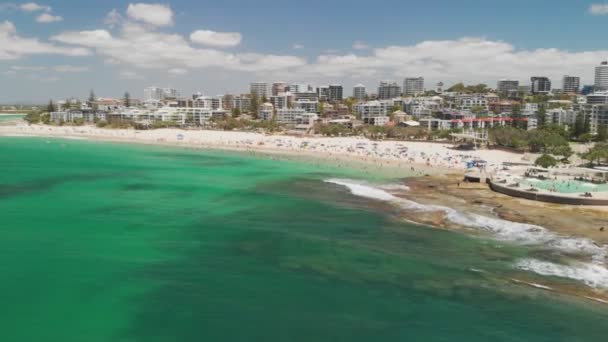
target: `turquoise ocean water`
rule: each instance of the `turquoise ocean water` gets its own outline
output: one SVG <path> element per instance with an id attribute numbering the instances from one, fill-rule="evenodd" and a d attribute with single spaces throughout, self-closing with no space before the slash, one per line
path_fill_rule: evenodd
<path id="1" fill-rule="evenodd" d="M 323 181 L 333 177 L 356 177 L 356 172 L 293 162 L 256 158 L 233 153 L 190 151 L 184 149 L 31 138 L 0 138 L 0 294 L 0 335 L 2 341 L 606 341 L 608 337 L 608 307 L 512 283 L 514 261 L 538 252 L 519 246 L 399 221 L 392 207 L 357 196 L 340 186 Z"/>

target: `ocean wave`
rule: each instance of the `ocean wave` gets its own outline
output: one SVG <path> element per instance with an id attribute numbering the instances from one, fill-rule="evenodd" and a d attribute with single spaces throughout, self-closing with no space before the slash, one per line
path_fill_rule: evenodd
<path id="1" fill-rule="evenodd" d="M 600 265 L 593 263 L 579 263 L 571 265 L 565 265 L 534 259 L 524 259 L 516 262 L 516 267 L 522 270 L 528 271 L 547 276 L 553 276 L 572 279 L 575 280 L 580 281 L 593 288 L 599 288 L 608 289 L 608 269 Z"/>
<path id="2" fill-rule="evenodd" d="M 525 245 L 531 245 L 558 251 L 569 254 L 584 255 L 590 256 L 592 261 L 590 265 L 594 271 L 606 273 L 605 284 L 608 288 L 608 269 L 604 266 L 608 253 L 608 246 L 599 246 L 592 240 L 585 238 L 564 237 L 554 233 L 541 226 L 515 222 L 473 213 L 468 213 L 440 205 L 428 205 L 398 197 L 379 187 L 364 182 L 347 179 L 329 179 L 324 182 L 345 186 L 353 195 L 392 203 L 406 210 L 430 212 L 443 211 L 447 220 L 457 225 L 474 228 L 488 232 L 497 240 Z M 582 282 L 585 275 L 592 275 L 591 272 L 581 272 L 585 269 L 579 269 L 575 272 L 571 268 L 569 272 L 561 272 L 571 279 L 573 274 L 579 274 Z M 551 268 L 529 267 L 531 271 L 541 274 L 535 270 L 546 270 Z M 592 277 L 590 283 L 597 283 Z M 560 265 L 548 263 L 556 266 Z M 567 268 L 571 266 L 563 266 Z"/>

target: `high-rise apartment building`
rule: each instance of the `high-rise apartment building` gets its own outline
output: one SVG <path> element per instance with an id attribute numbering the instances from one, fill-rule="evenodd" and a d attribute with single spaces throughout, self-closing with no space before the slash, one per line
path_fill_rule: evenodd
<path id="1" fill-rule="evenodd" d="M 595 91 L 599 91 L 608 90 L 608 61 L 603 61 L 600 65 L 595 68 Z"/>
<path id="2" fill-rule="evenodd" d="M 328 100 L 331 102 L 343 101 L 343 85 L 334 84 L 333 85 L 329 85 L 329 96 Z"/>
<path id="3" fill-rule="evenodd" d="M 162 100 L 163 96 L 163 92 L 161 88 L 155 87 L 149 87 L 144 89 L 144 101 L 158 101 Z"/>
<path id="4" fill-rule="evenodd" d="M 515 97 L 518 95 L 519 91 L 519 81 L 514 80 L 502 79 L 497 82 L 497 93 L 502 96 L 509 97 Z"/>
<path id="5" fill-rule="evenodd" d="M 424 92 L 424 78 L 422 77 L 417 77 L 415 78 L 405 78 L 404 82 L 403 83 L 403 89 L 404 95 L 409 96 L 413 96 Z"/>
<path id="6" fill-rule="evenodd" d="M 401 94 L 401 88 L 396 82 L 388 81 L 384 81 L 380 83 L 378 90 L 378 99 L 392 99 L 400 96 Z"/>
<path id="7" fill-rule="evenodd" d="M 365 86 L 361 84 L 360 84 L 353 86 L 353 97 L 357 100 L 362 101 L 366 99 L 367 95 Z"/>
<path id="8" fill-rule="evenodd" d="M 578 77 L 565 75 L 563 76 L 562 85 L 562 89 L 564 93 L 578 93 L 580 88 L 580 78 Z"/>
<path id="9" fill-rule="evenodd" d="M 272 85 L 272 90 L 271 94 L 272 96 L 276 96 L 287 91 L 288 85 L 286 82 L 274 82 Z"/>
<path id="10" fill-rule="evenodd" d="M 531 77 L 531 93 L 534 94 L 546 94 L 550 92 L 551 90 L 551 82 L 549 78 L 542 76 L 535 76 Z"/>
<path id="11" fill-rule="evenodd" d="M 260 82 L 250 83 L 250 93 L 255 95 L 256 96 L 261 99 L 264 98 L 268 99 L 271 95 L 271 88 L 269 84 L 268 83 Z"/>

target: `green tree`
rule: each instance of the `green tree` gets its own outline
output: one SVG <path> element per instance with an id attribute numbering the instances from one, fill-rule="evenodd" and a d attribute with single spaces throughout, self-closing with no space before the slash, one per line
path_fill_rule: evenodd
<path id="1" fill-rule="evenodd" d="M 463 92 L 467 89 L 466 88 L 462 82 L 455 84 L 449 88 L 448 89 L 447 91 L 450 92 Z"/>
<path id="2" fill-rule="evenodd" d="M 56 107 L 51 99 L 50 101 L 49 99 L 49 104 L 47 106 L 47 112 L 49 113 L 54 112 L 56 111 Z"/>
<path id="3" fill-rule="evenodd" d="M 576 115 L 575 122 L 574 126 L 571 132 L 571 134 L 572 138 L 576 139 L 585 133 L 585 120 L 584 116 L 580 113 Z"/>
<path id="4" fill-rule="evenodd" d="M 240 116 L 241 114 L 240 109 L 238 108 L 233 108 L 232 111 L 232 117 L 235 118 Z"/>
<path id="5" fill-rule="evenodd" d="M 123 99 L 124 106 L 128 108 L 131 107 L 131 97 L 129 91 L 125 92 Z"/>
<path id="6" fill-rule="evenodd" d="M 591 133 L 582 133 L 578 138 L 578 140 L 584 143 L 590 143 L 593 139 L 593 137 Z"/>
<path id="7" fill-rule="evenodd" d="M 552 167 L 557 165 L 557 161 L 553 156 L 546 154 L 544 154 L 540 156 L 540 157 L 536 159 L 535 164 L 544 168 L 547 168 Z"/>
<path id="8" fill-rule="evenodd" d="M 90 92 L 89 97 L 87 101 L 88 106 L 94 110 L 97 110 L 96 97 L 93 89 L 91 89 Z"/>
<path id="9" fill-rule="evenodd" d="M 537 114 L 536 115 L 538 126 L 538 128 L 544 128 L 546 125 L 546 111 L 545 106 L 541 105 L 538 110 Z"/>
<path id="10" fill-rule="evenodd" d="M 257 118 L 257 114 L 260 106 L 259 99 L 256 93 L 251 93 L 250 109 L 250 113 L 251 113 L 253 117 Z"/>
<path id="11" fill-rule="evenodd" d="M 604 124 L 600 124 L 599 126 L 598 124 L 596 140 L 599 142 L 604 142 L 608 141 L 608 125 Z"/>
<path id="12" fill-rule="evenodd" d="M 598 143 L 586 152 L 581 155 L 582 158 L 588 161 L 593 164 L 594 162 L 599 165 L 602 161 L 608 161 L 608 143 Z"/>

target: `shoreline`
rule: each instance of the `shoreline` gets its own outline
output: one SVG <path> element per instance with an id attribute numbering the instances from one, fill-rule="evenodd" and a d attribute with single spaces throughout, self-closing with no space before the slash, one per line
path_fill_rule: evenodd
<path id="1" fill-rule="evenodd" d="M 259 133 L 231 131 L 164 129 L 138 131 L 131 129 L 108 129 L 91 126 L 63 126 L 31 125 L 21 123 L 14 125 L 0 126 L 0 136 L 31 136 L 53 138 L 82 138 L 94 141 L 147 144 L 202 149 L 209 149 L 264 154 L 294 158 L 309 158 L 337 163 L 356 163 L 374 170 L 389 169 L 396 173 L 400 170 L 407 176 L 427 174 L 461 173 L 466 169 L 466 161 L 473 159 L 487 160 L 490 166 L 500 165 L 504 162 L 526 162 L 525 155 L 504 151 L 479 150 L 475 151 L 460 151 L 451 149 L 449 143 L 414 141 L 374 141 L 360 137 L 299 137 L 283 135 L 267 135 Z"/>

